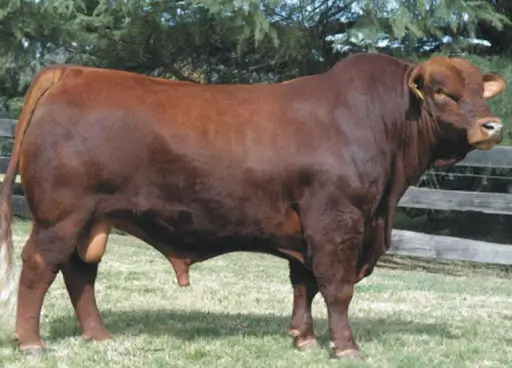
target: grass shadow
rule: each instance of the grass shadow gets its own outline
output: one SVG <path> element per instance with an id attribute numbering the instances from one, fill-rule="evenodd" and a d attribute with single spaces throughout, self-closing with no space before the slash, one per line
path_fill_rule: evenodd
<path id="1" fill-rule="evenodd" d="M 106 327 L 114 336 L 125 335 L 149 335 L 155 337 L 170 335 L 185 341 L 191 341 L 197 339 L 217 339 L 225 337 L 242 336 L 262 337 L 267 336 L 287 336 L 290 318 L 285 316 L 250 314 L 209 313 L 200 311 L 168 310 L 116 311 L 105 310 L 102 314 Z M 425 335 L 439 336 L 451 339 L 457 339 L 461 337 L 456 335 L 446 323 L 429 323 L 406 320 L 396 317 L 385 318 L 353 317 L 351 323 L 354 334 L 357 341 L 371 341 L 383 338 L 389 335 Z M 58 317 L 50 321 L 49 332 L 46 340 L 58 340 L 79 334 L 78 323 L 72 314 Z M 327 343 L 327 321 L 322 318 L 315 318 L 316 331 L 322 343 Z"/>

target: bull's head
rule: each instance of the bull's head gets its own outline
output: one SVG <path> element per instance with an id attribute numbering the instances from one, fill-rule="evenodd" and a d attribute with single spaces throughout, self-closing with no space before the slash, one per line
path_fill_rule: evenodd
<path id="1" fill-rule="evenodd" d="M 471 147 L 482 150 L 486 150 L 491 148 L 502 140 L 503 128 L 501 120 L 492 113 L 485 102 L 505 89 L 506 82 L 499 76 L 494 74 L 484 74 L 476 67 L 466 60 L 441 56 L 436 56 L 414 67 L 409 76 L 408 84 L 414 94 L 425 103 L 427 108 L 438 125 L 440 135 L 445 140 L 459 140 L 463 136 Z"/>

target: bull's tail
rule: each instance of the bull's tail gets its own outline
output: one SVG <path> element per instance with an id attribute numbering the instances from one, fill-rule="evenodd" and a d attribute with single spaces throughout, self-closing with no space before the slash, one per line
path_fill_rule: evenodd
<path id="1" fill-rule="evenodd" d="M 25 97 L 25 103 L 18 122 L 16 130 L 13 148 L 10 160 L 4 179 L 0 187 L 0 319 L 8 307 L 13 304 L 13 300 L 14 292 L 16 288 L 15 277 L 13 270 L 13 247 L 11 223 L 12 221 L 12 193 L 19 162 L 22 142 L 27 130 L 34 112 L 40 99 L 46 94 L 49 89 L 61 79 L 64 69 L 60 67 L 48 67 L 40 72 L 35 77 Z M 2 320 L 0 325 L 4 325 Z"/>

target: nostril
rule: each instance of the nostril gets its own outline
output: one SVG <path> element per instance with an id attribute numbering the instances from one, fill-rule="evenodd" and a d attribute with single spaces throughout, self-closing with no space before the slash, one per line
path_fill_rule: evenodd
<path id="1" fill-rule="evenodd" d="M 494 130 L 495 128 L 495 127 L 494 123 L 484 122 L 486 123 L 482 123 L 482 127 L 487 130 Z"/>
<path id="2" fill-rule="evenodd" d="M 498 122 L 483 122 L 482 124 L 481 122 L 481 127 L 489 132 L 498 130 L 497 131 L 501 130 L 502 126 L 502 124 Z"/>

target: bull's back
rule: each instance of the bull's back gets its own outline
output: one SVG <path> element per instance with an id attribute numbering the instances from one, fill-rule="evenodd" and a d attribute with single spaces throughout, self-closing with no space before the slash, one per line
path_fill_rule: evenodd
<path id="1" fill-rule="evenodd" d="M 40 104 L 34 117 L 31 129 L 41 134 L 47 133 L 57 137 L 56 131 L 67 131 L 66 135 L 75 133 L 82 135 L 82 143 L 95 144 L 87 141 L 101 141 L 101 135 L 109 135 L 110 142 L 122 141 L 126 147 L 133 147 L 137 142 L 125 141 L 132 130 L 145 136 L 147 140 L 156 139 L 183 155 L 199 160 L 228 161 L 234 164 L 256 168 L 267 167 L 275 162 L 293 161 L 326 147 L 330 139 L 333 146 L 337 146 L 330 123 L 331 107 L 325 96 L 330 94 L 320 90 L 318 80 L 310 77 L 305 82 L 264 85 L 203 85 L 195 83 L 169 81 L 121 71 L 68 66 L 59 84 L 51 90 Z M 55 144 L 61 140 L 48 138 Z"/>

